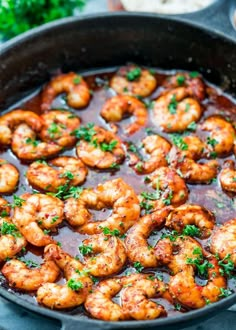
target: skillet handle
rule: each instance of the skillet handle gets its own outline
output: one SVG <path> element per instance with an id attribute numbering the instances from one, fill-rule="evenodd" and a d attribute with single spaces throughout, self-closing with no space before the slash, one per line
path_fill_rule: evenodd
<path id="1" fill-rule="evenodd" d="M 214 31 L 223 33 L 226 36 L 236 39 L 236 30 L 233 25 L 233 13 L 235 9 L 236 11 L 235 1 L 231 0 L 219 0 L 209 7 L 198 12 L 187 14 L 177 15 L 184 20 L 197 23 L 199 25 L 210 29 Z"/>

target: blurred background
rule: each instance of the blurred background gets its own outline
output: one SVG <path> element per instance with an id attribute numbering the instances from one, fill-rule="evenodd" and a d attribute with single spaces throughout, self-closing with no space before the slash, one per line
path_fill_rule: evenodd
<path id="1" fill-rule="evenodd" d="M 229 0 L 145 0 L 65 0 L 0 0 L 0 40 L 2 41 L 7 40 L 17 35 L 30 29 L 56 19 L 72 16 L 79 16 L 88 13 L 94 13 L 110 11 L 129 11 L 150 12 L 173 15 L 194 12 L 201 10 L 217 1 L 223 1 L 227 2 Z M 232 14 L 229 20 L 233 21 L 234 12 Z"/>

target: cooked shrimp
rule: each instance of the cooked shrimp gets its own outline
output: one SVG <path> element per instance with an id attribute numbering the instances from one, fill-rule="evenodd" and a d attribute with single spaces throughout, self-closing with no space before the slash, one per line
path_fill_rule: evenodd
<path id="1" fill-rule="evenodd" d="M 55 262 L 51 260 L 47 260 L 38 268 L 32 269 L 28 267 L 25 263 L 19 260 L 13 259 L 6 262 L 1 271 L 8 281 L 10 286 L 21 290 L 28 291 L 36 291 L 42 284 L 50 282 L 55 282 L 59 275 L 60 271 L 58 267 Z"/>
<path id="2" fill-rule="evenodd" d="M 211 180 L 217 176 L 217 172 L 219 164 L 217 160 L 211 160 L 205 163 L 198 163 L 193 159 L 184 156 L 182 152 L 176 148 L 172 148 L 171 152 L 169 154 L 169 158 L 171 167 L 178 171 L 185 180 L 189 183 L 200 183 L 202 184 L 211 182 Z"/>
<path id="3" fill-rule="evenodd" d="M 141 320 L 146 320 L 155 319 L 161 316 L 166 316 L 167 314 L 163 306 L 147 299 L 159 296 L 165 297 L 167 288 L 164 283 L 160 281 L 155 278 L 154 279 L 149 275 L 145 275 L 139 274 L 137 275 L 132 275 L 126 280 L 124 277 L 123 282 L 127 287 L 123 289 L 121 297 L 121 301 L 124 313 L 129 315 L 132 319 Z"/>
<path id="4" fill-rule="evenodd" d="M 199 205 L 189 204 L 191 205 L 182 205 L 175 209 L 170 213 L 168 217 L 165 225 L 171 229 L 175 230 L 180 233 L 182 232 L 186 225 L 194 225 L 198 227 L 200 231 L 200 235 L 202 238 L 206 238 L 210 236 L 214 227 L 215 223 L 215 218 L 212 212 L 205 208 Z"/>
<path id="5" fill-rule="evenodd" d="M 50 110 L 52 103 L 56 96 L 63 93 L 67 93 L 67 99 L 66 97 L 67 102 L 70 107 L 78 109 L 86 107 L 90 101 L 90 92 L 89 88 L 87 84 L 81 76 L 73 72 L 69 72 L 71 73 L 63 74 L 59 75 L 52 79 L 45 87 L 42 93 L 42 102 L 41 107 L 42 111 L 46 112 L 46 111 Z"/>
<path id="6" fill-rule="evenodd" d="M 64 205 L 62 201 L 56 197 L 39 194 L 29 195 L 31 194 L 26 194 L 21 196 L 20 206 L 15 207 L 13 218 L 13 222 L 27 241 L 36 246 L 44 246 L 53 242 L 53 239 L 48 234 L 44 233 L 43 229 L 48 230 L 53 230 L 62 222 L 63 218 L 63 211 Z"/>
<path id="7" fill-rule="evenodd" d="M 187 267 L 183 268 L 180 272 L 171 278 L 169 284 L 169 289 L 170 293 L 176 301 L 189 308 L 195 309 L 202 308 L 210 302 L 211 303 L 218 301 L 222 292 L 221 289 L 225 289 L 227 286 L 226 279 L 221 275 L 217 260 L 212 256 L 208 256 L 207 260 L 211 266 L 207 269 L 208 277 L 208 283 L 204 286 L 198 285 L 195 281 L 195 275 L 193 267 Z"/>
<path id="8" fill-rule="evenodd" d="M 10 207 L 8 206 L 8 202 L 2 198 L 0 198 L 0 262 L 12 257 L 22 250 L 22 248 L 26 246 L 26 242 L 25 238 L 21 235 L 16 226 L 11 222 L 10 213 Z"/>
<path id="9" fill-rule="evenodd" d="M 126 251 L 129 259 L 132 263 L 136 262 L 140 262 L 143 267 L 157 267 L 158 264 L 154 253 L 154 249 L 148 244 L 147 240 L 151 232 L 156 228 L 161 228 L 164 224 L 167 217 L 170 211 L 170 207 L 166 207 L 151 214 L 141 217 L 139 221 L 131 227 L 129 231 L 125 240 Z"/>
<path id="10" fill-rule="evenodd" d="M 81 160 L 75 158 L 73 157 L 63 156 L 54 159 L 48 163 L 42 162 L 35 162 L 30 165 L 27 171 L 26 176 L 30 184 L 34 187 L 41 190 L 53 192 L 57 192 L 59 187 L 68 184 L 71 186 L 77 186 L 83 183 L 86 178 L 87 174 L 87 169 Z"/>
<path id="11" fill-rule="evenodd" d="M 102 234 L 94 235 L 90 238 L 83 241 L 83 246 L 88 246 L 91 252 L 88 254 L 84 254 L 85 268 L 88 269 L 90 274 L 96 276 L 106 276 L 111 275 L 118 272 L 123 266 L 126 260 L 126 254 L 124 246 L 122 242 L 119 238 L 112 236 L 109 237 Z"/>
<path id="12" fill-rule="evenodd" d="M 88 189 L 84 190 L 78 199 L 70 198 L 66 201 L 65 208 L 65 215 L 69 223 L 73 226 L 79 226 L 79 232 L 89 234 L 89 235 L 103 232 L 104 228 L 107 228 L 112 231 L 117 229 L 120 234 L 124 233 L 139 219 L 140 211 L 139 201 L 133 189 L 120 178 L 118 178 L 113 180 L 105 182 L 104 184 L 100 184 L 94 189 Z M 100 210 L 104 208 L 110 208 L 114 208 L 112 213 L 105 221 L 93 221 L 91 213 L 89 212 L 87 208 L 91 208 L 96 210 Z"/>
<path id="13" fill-rule="evenodd" d="M 165 265 L 171 270 L 171 274 L 175 275 L 180 272 L 185 268 L 190 266 L 186 263 L 188 258 L 194 259 L 198 256 L 195 253 L 195 251 L 202 253 L 202 248 L 199 242 L 192 238 L 187 236 L 183 237 L 179 237 L 171 235 L 165 238 L 161 238 L 157 243 L 154 249 L 155 256 L 157 261 L 159 265 Z"/>
<path id="14" fill-rule="evenodd" d="M 154 104 L 153 115 L 153 121 L 155 125 L 160 126 L 163 131 L 171 133 L 176 132 L 182 132 L 187 129 L 188 125 L 199 120 L 202 114 L 202 109 L 200 105 L 197 100 L 193 99 L 187 88 L 183 87 L 180 87 L 167 92 L 156 100 Z"/>
<path id="15" fill-rule="evenodd" d="M 8 126 L 2 125 L 0 123 L 0 148 L 4 147 L 2 146 L 10 145 L 12 137 L 12 133 L 11 130 Z"/>
<path id="16" fill-rule="evenodd" d="M 156 202 L 156 206 L 160 205 L 161 208 L 165 205 L 169 205 L 178 206 L 186 202 L 188 198 L 188 190 L 186 185 L 183 179 L 173 170 L 167 167 L 161 167 L 155 171 L 149 178 L 151 182 L 152 187 L 156 190 L 158 197 Z M 155 207 L 155 201 L 153 206 Z"/>
<path id="17" fill-rule="evenodd" d="M 210 117 L 205 120 L 201 126 L 200 126 L 203 131 L 205 131 L 209 132 L 209 135 L 206 141 L 208 145 L 208 147 L 211 152 L 215 152 L 218 156 L 222 156 L 226 154 L 229 154 L 233 149 L 235 136 L 235 132 L 234 128 L 231 123 L 230 123 L 223 118 L 223 117 L 215 115 Z"/>
<path id="18" fill-rule="evenodd" d="M 122 143 L 119 137 L 113 133 L 98 126 L 94 126 L 90 128 L 85 128 L 92 136 L 89 142 L 81 137 L 76 149 L 77 155 L 86 165 L 100 169 L 104 169 L 111 168 L 113 164 L 118 164 L 122 163 L 125 157 L 125 152 L 122 146 Z"/>
<path id="19" fill-rule="evenodd" d="M 164 284 L 156 279 L 150 279 L 149 274 L 137 274 L 120 278 L 111 278 L 103 281 L 98 284 L 91 294 L 89 294 L 85 302 L 85 309 L 95 318 L 107 321 L 115 321 L 131 319 L 153 319 L 165 314 L 164 308 L 148 300 L 147 298 L 151 298 L 155 296 L 164 294 L 166 288 Z M 111 300 L 121 291 L 121 297 L 122 307 Z M 133 290 L 127 290 L 128 288 Z"/>
<path id="20" fill-rule="evenodd" d="M 163 85 L 165 87 L 168 89 L 171 89 L 179 87 L 186 87 L 190 95 L 197 99 L 201 102 L 205 97 L 205 92 L 206 88 L 204 83 L 201 77 L 194 72 L 194 74 L 190 73 L 183 73 L 181 72 L 167 78 Z"/>
<path id="21" fill-rule="evenodd" d="M 83 265 L 77 260 L 73 258 L 68 254 L 63 251 L 58 245 L 51 244 L 45 247 L 46 260 L 54 260 L 57 265 L 63 272 L 65 276 L 67 281 L 66 285 L 60 285 L 52 283 L 45 283 L 38 289 L 37 294 L 37 301 L 42 304 L 52 309 L 62 309 L 75 307 L 81 305 L 85 300 L 88 294 L 92 287 L 93 282 L 87 274 L 87 272 L 83 269 Z"/>
<path id="22" fill-rule="evenodd" d="M 100 115 L 108 122 L 118 122 L 122 120 L 126 115 L 130 116 L 134 116 L 134 119 L 132 123 L 126 126 L 125 130 L 127 134 L 134 134 L 143 127 L 147 123 L 148 115 L 147 109 L 146 109 L 144 104 L 140 101 L 134 97 L 126 95 L 119 95 L 111 98 L 107 100 L 102 109 Z"/>
<path id="23" fill-rule="evenodd" d="M 129 319 L 129 315 L 125 314 L 122 307 L 112 301 L 112 298 L 116 296 L 121 290 L 123 286 L 120 278 L 111 278 L 106 280 L 101 281 L 92 292 L 87 297 L 84 305 L 87 311 L 95 318 L 107 321 L 117 321 Z"/>
<path id="24" fill-rule="evenodd" d="M 19 172 L 17 168 L 13 165 L 9 163 L 5 160 L 0 158 L 0 193 L 5 194 L 11 193 L 12 192 L 16 189 L 19 179 Z"/>
<path id="25" fill-rule="evenodd" d="M 226 222 L 221 226 L 216 229 L 212 236 L 211 241 L 210 249 L 212 253 L 217 254 L 218 254 L 220 259 L 225 259 L 228 255 L 230 259 L 231 259 L 235 266 L 236 266 L 236 218 Z"/>
<path id="26" fill-rule="evenodd" d="M 183 136 L 183 138 L 179 137 L 180 138 L 173 139 L 174 145 L 172 149 L 178 149 L 179 154 L 178 152 L 179 157 L 186 157 L 195 160 L 202 158 L 206 149 L 206 145 L 199 137 L 192 135 L 188 135 L 190 136 Z M 180 146 L 180 148 L 175 145 L 175 143 Z"/>
<path id="27" fill-rule="evenodd" d="M 72 132 L 80 126 L 80 118 L 75 115 L 67 111 L 54 110 L 44 114 L 41 116 L 42 122 L 42 128 L 40 132 L 40 137 L 42 141 L 47 142 L 54 142 L 63 147 L 72 147 L 76 142 L 76 137 L 71 134 Z"/>
<path id="28" fill-rule="evenodd" d="M 150 70 L 142 69 L 134 65 L 130 65 L 125 67 L 121 67 L 117 72 L 112 78 L 110 84 L 111 88 L 115 90 L 119 94 L 127 94 L 135 96 L 137 95 L 143 97 L 149 96 L 155 89 L 157 85 L 157 82 L 154 76 L 148 71 Z"/>
<path id="29" fill-rule="evenodd" d="M 13 134 L 12 143 L 12 149 L 16 156 L 22 160 L 31 161 L 48 158 L 55 156 L 62 150 L 62 147 L 54 143 L 50 142 L 49 143 L 38 141 L 35 133 L 30 127 L 25 124 L 20 124 L 16 129 Z"/>
<path id="30" fill-rule="evenodd" d="M 144 161 L 140 160 L 139 156 L 134 153 L 130 153 L 130 161 L 129 165 L 133 167 L 137 174 L 149 174 L 151 173 L 158 168 L 163 166 L 167 166 L 167 162 L 166 157 L 171 148 L 170 144 L 167 140 L 160 136 L 156 135 L 149 135 L 151 136 L 147 136 L 143 141 L 142 139 L 142 145 L 145 151 L 150 157 L 148 160 Z"/>
<path id="31" fill-rule="evenodd" d="M 31 111 L 21 110 L 22 109 L 18 109 L 7 113 L 4 115 L 0 117 L 0 144 L 7 145 L 11 143 L 12 137 L 12 131 L 18 126 L 23 123 L 27 124 L 33 131 L 38 132 L 40 131 L 41 127 L 41 120 L 39 116 L 35 113 Z"/>
<path id="32" fill-rule="evenodd" d="M 220 182 L 223 189 L 229 192 L 236 193 L 236 171 L 235 164 L 232 160 L 228 160 L 224 165 L 224 169 L 220 172 Z"/>

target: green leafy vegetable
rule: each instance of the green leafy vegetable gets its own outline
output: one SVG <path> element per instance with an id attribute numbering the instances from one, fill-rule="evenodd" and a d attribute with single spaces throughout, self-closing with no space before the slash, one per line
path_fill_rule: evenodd
<path id="1" fill-rule="evenodd" d="M 73 15 L 75 8 L 82 10 L 87 0 L 0 0 L 0 24 L 1 38 L 10 38 L 15 36 L 32 28 L 51 21 L 61 18 Z"/>
<path id="2" fill-rule="evenodd" d="M 171 114 L 176 114 L 177 107 L 178 103 L 176 99 L 176 95 L 174 94 L 171 98 L 170 102 L 168 106 L 168 109 Z"/>
<path id="3" fill-rule="evenodd" d="M 116 146 L 118 142 L 117 140 L 114 140 L 112 141 L 108 144 L 104 142 L 103 141 L 100 145 L 100 147 L 102 151 L 111 151 L 109 152 L 113 151 L 113 150 Z"/>
<path id="4" fill-rule="evenodd" d="M 74 280 L 76 279 L 70 278 L 72 279 L 68 280 L 67 285 L 68 287 L 75 291 L 80 289 L 83 288 L 83 283 L 80 281 Z"/>
<path id="5" fill-rule="evenodd" d="M 0 231 L 1 235 L 11 235 L 15 237 L 21 237 L 21 235 L 18 230 L 16 226 L 14 224 L 3 221 L 2 225 L 0 227 Z"/>
<path id="6" fill-rule="evenodd" d="M 9 206 L 13 208 L 18 207 L 22 207 L 23 203 L 25 200 L 16 195 L 14 195 L 13 198 L 13 203 L 9 204 Z"/>
<path id="7" fill-rule="evenodd" d="M 141 76 L 141 72 L 142 72 L 140 68 L 139 67 L 135 67 L 137 68 L 131 69 L 128 73 L 127 71 L 126 77 L 128 81 L 132 81 L 136 80 Z"/>
<path id="8" fill-rule="evenodd" d="M 76 136 L 76 138 L 84 140 L 88 142 L 91 142 L 93 137 L 96 133 L 96 131 L 94 129 L 94 125 L 93 123 L 89 123 L 85 126 L 80 126 L 80 128 L 73 131 L 71 134 Z"/>
<path id="9" fill-rule="evenodd" d="M 140 262 L 134 262 L 134 264 L 133 265 L 136 270 L 136 271 L 140 273 L 144 268 Z"/>
<path id="10" fill-rule="evenodd" d="M 199 237 L 201 233 L 200 234 L 200 229 L 194 225 L 186 225 L 184 229 L 183 230 L 183 235 L 194 237 Z"/>
<path id="11" fill-rule="evenodd" d="M 79 251 L 80 251 L 82 255 L 86 255 L 92 253 L 93 251 L 93 249 L 91 245 L 87 245 L 81 244 L 83 245 L 79 246 Z"/>
<path id="12" fill-rule="evenodd" d="M 176 81 L 180 87 L 181 86 L 185 83 L 185 77 L 182 75 L 178 75 L 176 79 Z"/>
<path id="13" fill-rule="evenodd" d="M 176 145 L 179 149 L 184 150 L 188 150 L 188 146 L 187 143 L 185 143 L 182 137 L 176 134 L 173 134 L 171 137 L 171 139 L 174 145 Z"/>

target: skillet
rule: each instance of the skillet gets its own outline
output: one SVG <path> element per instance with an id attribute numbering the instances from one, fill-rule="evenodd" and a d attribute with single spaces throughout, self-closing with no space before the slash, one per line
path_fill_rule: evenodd
<path id="1" fill-rule="evenodd" d="M 232 28 L 229 18 L 229 13 L 231 9 L 231 1 L 217 1 L 212 6 L 195 13 L 173 17 L 149 14 L 134 14 L 118 13 L 65 19 L 51 23 L 33 30 L 6 43 L 0 51 L 0 111 L 2 111 L 30 93 L 49 79 L 51 73 L 59 67 L 66 72 L 72 70 L 77 71 L 121 65 L 129 61 L 165 69 L 199 70 L 205 78 L 235 96 L 236 76 L 236 41 L 232 38 L 236 34 Z M 166 330 L 188 326 L 213 316 L 236 302 L 236 294 L 205 308 L 175 317 L 150 321 L 107 322 L 89 319 L 84 316 L 52 311 L 25 301 L 19 296 L 9 292 L 3 286 L 0 290 L 1 296 L 31 311 L 60 320 L 62 324 L 62 329 L 66 330 L 78 328 L 83 329 L 144 329 L 165 328 Z M 216 26 L 220 26 L 223 31 L 217 31 Z"/>

